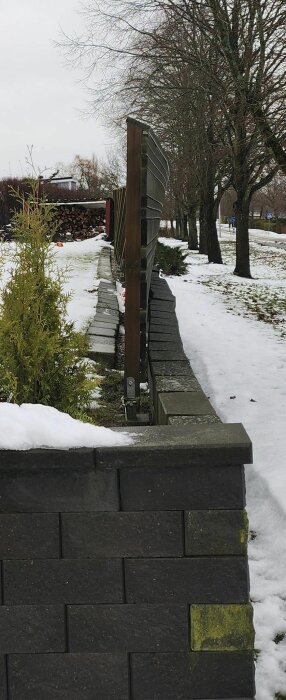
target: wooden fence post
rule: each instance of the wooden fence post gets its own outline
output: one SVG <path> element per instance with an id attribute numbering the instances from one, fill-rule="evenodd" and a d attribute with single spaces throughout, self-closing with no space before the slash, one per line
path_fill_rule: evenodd
<path id="1" fill-rule="evenodd" d="M 125 302 L 125 397 L 127 418 L 131 420 L 135 419 L 139 403 L 140 393 L 140 285 L 141 259 L 141 164 L 142 128 L 133 121 L 128 121 L 127 140 L 127 177 L 126 200 L 126 235 L 125 258 L 125 279 L 127 292 Z"/>

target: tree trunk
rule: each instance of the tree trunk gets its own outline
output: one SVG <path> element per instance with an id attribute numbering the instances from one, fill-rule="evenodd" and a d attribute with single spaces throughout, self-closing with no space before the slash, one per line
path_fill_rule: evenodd
<path id="1" fill-rule="evenodd" d="M 207 177 L 206 188 L 202 196 L 203 200 L 201 205 L 203 210 L 203 238 L 204 236 L 203 244 L 207 248 L 203 251 L 199 251 L 207 254 L 209 262 L 212 263 L 222 264 L 222 260 L 216 224 L 217 209 L 218 208 L 215 202 L 214 193 L 214 182 Z M 201 209 L 200 211 L 200 217 L 201 215 Z"/>
<path id="2" fill-rule="evenodd" d="M 196 218 L 196 210 L 197 208 L 198 207 L 194 206 L 189 208 L 188 217 L 188 248 L 191 250 L 198 250 L 198 236 Z"/>
<path id="3" fill-rule="evenodd" d="M 249 197 L 244 191 L 240 193 L 237 192 L 238 197 L 235 210 L 237 222 L 236 237 L 236 264 L 234 274 L 240 276 L 240 277 L 251 278 L 249 251 L 249 232 L 248 228 L 249 224 Z"/>
<path id="4" fill-rule="evenodd" d="M 174 223 L 173 219 L 174 218 L 170 219 L 170 225 L 172 236 L 174 237 L 175 230 L 174 229 Z"/>
<path id="5" fill-rule="evenodd" d="M 216 223 L 217 211 L 217 207 L 214 200 L 214 193 L 213 188 L 208 194 L 208 199 L 205 205 L 206 230 L 207 232 L 207 241 L 208 259 L 210 263 L 222 264 L 222 259 L 217 230 Z"/>
<path id="6" fill-rule="evenodd" d="M 182 238 L 183 236 L 183 226 L 182 213 L 179 207 L 179 205 L 176 214 L 176 234 L 177 238 Z"/>
<path id="7" fill-rule="evenodd" d="M 184 213 L 182 219 L 183 217 L 183 240 L 187 240 L 188 238 L 188 218 L 187 214 Z"/>
<path id="8" fill-rule="evenodd" d="M 203 175 L 201 196 L 204 209 L 205 230 L 208 260 L 212 263 L 222 264 L 222 260 L 216 225 L 216 219 L 218 208 L 215 198 L 216 176 L 216 167 L 214 159 L 214 142 L 213 123 L 211 119 L 207 129 L 207 140 L 208 146 L 205 163 L 205 171 Z"/>
<path id="9" fill-rule="evenodd" d="M 237 200 L 234 206 L 234 211 L 236 218 L 236 265 L 233 273 L 241 277 L 251 278 L 249 252 L 249 213 L 251 197 L 250 184 L 249 153 L 247 147 L 247 135 L 246 128 L 247 118 L 246 99 L 244 105 L 239 94 L 236 97 L 239 108 L 236 115 L 235 134 L 235 143 L 233 163 L 234 165 L 234 186 L 237 196 Z"/>
<path id="10" fill-rule="evenodd" d="M 206 221 L 204 207 L 203 203 L 200 204 L 199 221 L 200 226 L 199 247 L 199 251 L 202 255 L 203 254 L 207 255 L 207 236 Z"/>

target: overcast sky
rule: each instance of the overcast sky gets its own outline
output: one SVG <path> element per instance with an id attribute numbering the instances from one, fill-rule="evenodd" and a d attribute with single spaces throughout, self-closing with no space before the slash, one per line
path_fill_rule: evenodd
<path id="1" fill-rule="evenodd" d="M 112 144 L 112 136 L 105 131 L 96 118 L 83 118 L 82 113 L 86 107 L 87 94 L 80 80 L 80 74 L 66 65 L 60 52 L 52 43 L 59 38 L 61 26 L 67 34 L 80 30 L 81 20 L 77 12 L 80 8 L 80 0 L 0 0 L 0 16 L 1 20 L 0 43 L 1 70 L 0 85 L 0 178 L 11 175 L 19 176 L 27 174 L 27 145 L 33 145 L 34 163 L 40 168 L 49 167 L 53 169 L 58 160 L 68 164 L 72 161 L 75 153 L 88 158 L 93 154 L 102 157 Z"/>

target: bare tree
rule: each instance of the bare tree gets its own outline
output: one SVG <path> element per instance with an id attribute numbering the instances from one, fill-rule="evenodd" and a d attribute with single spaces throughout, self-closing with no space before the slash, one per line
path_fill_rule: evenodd
<path id="1" fill-rule="evenodd" d="M 237 237 L 235 274 L 250 277 L 248 225 L 249 205 L 254 193 L 270 182 L 277 169 L 272 160 L 272 151 L 265 147 L 260 110 L 283 142 L 284 128 L 282 109 L 284 102 L 285 84 L 281 74 L 281 53 L 285 52 L 285 42 L 279 22 L 285 27 L 285 10 L 283 0 L 274 0 L 270 8 L 266 0 L 147 0 L 117 0 L 115 4 L 106 0 L 95 3 L 90 0 L 86 7 L 89 24 L 89 36 L 73 42 L 68 46 L 78 60 L 88 59 L 89 76 L 100 61 L 117 57 L 118 81 L 113 90 L 113 98 L 120 92 L 125 81 L 130 62 L 145 61 L 145 72 L 150 67 L 152 58 L 154 68 L 151 74 L 161 97 L 160 85 L 167 74 L 161 70 L 165 62 L 172 70 L 174 64 L 199 76 L 201 94 L 219 107 L 225 126 L 224 139 L 218 139 L 214 120 L 206 122 L 205 139 L 206 149 L 212 157 L 208 168 L 203 170 L 206 182 L 213 181 L 218 150 L 224 148 L 226 162 L 231 164 L 232 182 L 236 192 Z M 215 198 L 210 207 L 204 201 L 204 220 L 208 211 L 215 211 Z M 218 190 L 230 173 L 225 171 L 216 186 Z M 99 33 L 107 19 L 110 35 Z M 198 50 L 197 34 L 205 50 Z M 190 99 L 190 123 L 193 118 Z M 117 35 L 116 46 L 111 40 Z M 175 89 L 169 85 L 169 95 Z M 102 91 L 102 101 L 108 95 Z M 160 54 L 160 64 L 155 62 Z M 214 56 L 213 66 L 210 60 Z"/>

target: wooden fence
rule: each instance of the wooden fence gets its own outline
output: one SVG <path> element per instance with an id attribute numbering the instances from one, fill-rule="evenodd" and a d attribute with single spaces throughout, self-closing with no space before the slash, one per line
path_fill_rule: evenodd
<path id="1" fill-rule="evenodd" d="M 152 271 L 166 186 L 169 175 L 168 161 L 156 136 L 149 126 L 136 120 L 127 118 L 127 173 L 126 196 L 126 214 L 124 227 L 124 208 L 125 194 L 123 190 L 118 190 L 115 194 L 115 256 L 121 267 L 124 259 L 126 296 L 125 305 L 125 400 L 128 419 L 135 420 L 139 408 L 140 392 L 140 380 L 145 382 L 147 374 L 147 361 L 146 357 L 148 312 L 148 301 Z"/>
<path id="2" fill-rule="evenodd" d="M 113 192 L 114 210 L 114 250 L 115 258 L 117 263 L 121 269 L 124 267 L 125 241 L 126 208 L 126 186 L 118 189 Z"/>

